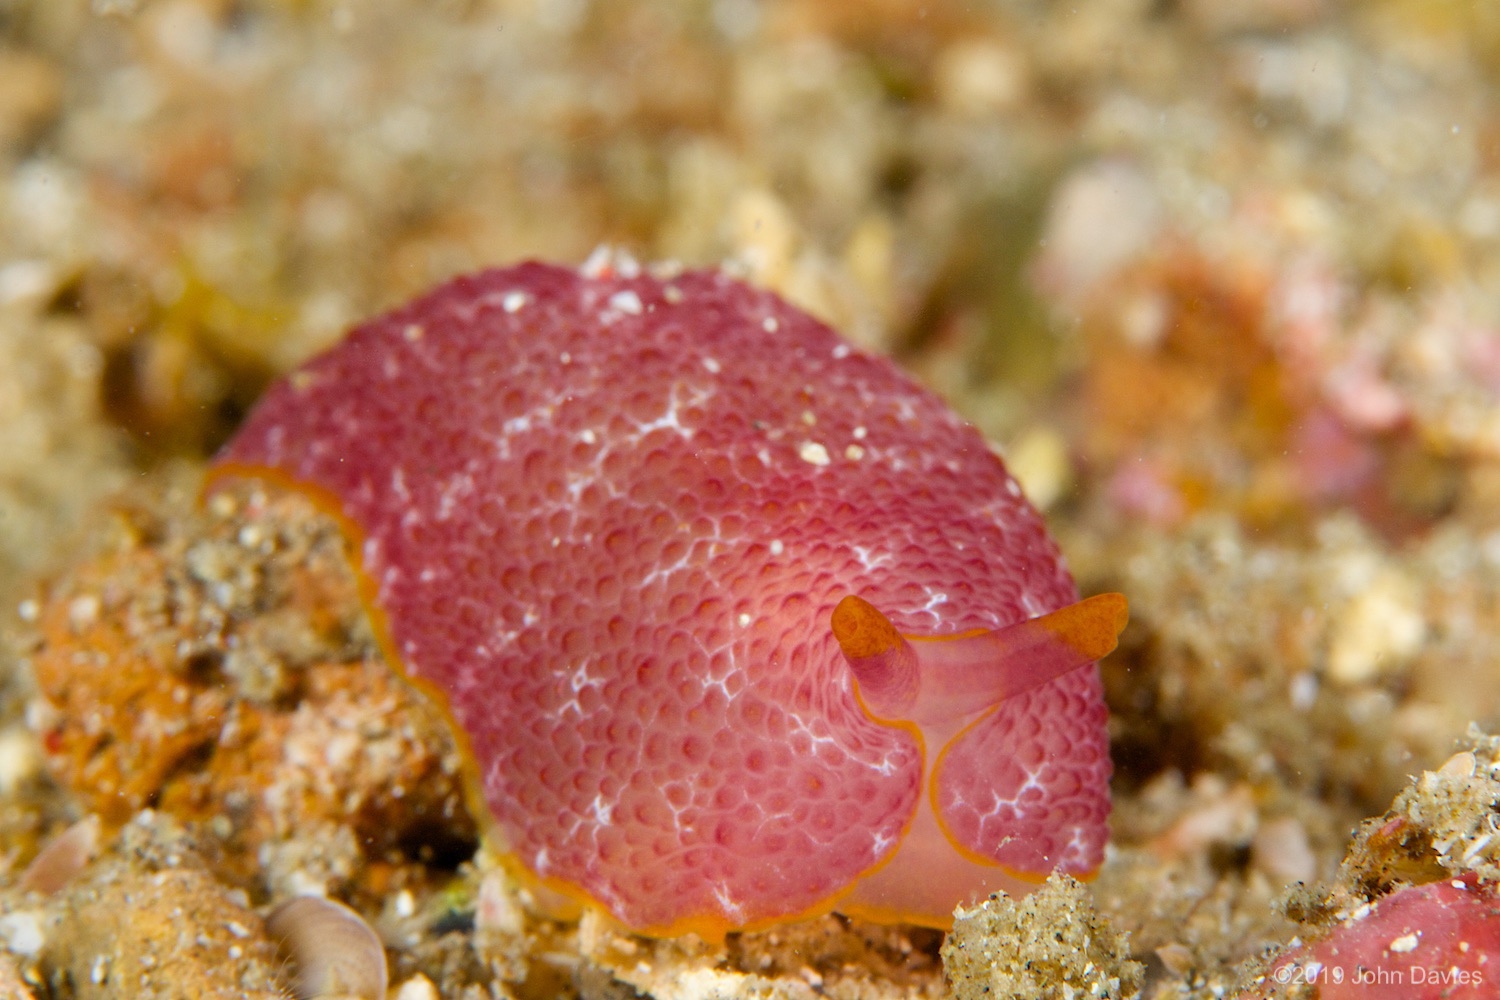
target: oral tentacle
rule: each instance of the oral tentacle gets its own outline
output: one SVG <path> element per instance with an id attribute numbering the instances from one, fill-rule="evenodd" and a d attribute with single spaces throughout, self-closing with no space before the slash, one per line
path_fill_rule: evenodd
<path id="1" fill-rule="evenodd" d="M 1109 593 L 1090 597 L 1047 614 L 989 631 L 964 633 L 953 636 L 903 636 L 879 610 L 858 596 L 845 597 L 833 612 L 832 627 L 866 708 L 879 719 L 908 721 L 924 728 L 947 730 L 1004 701 L 1097 661 L 1114 649 L 1129 614 L 1124 595 Z"/>
<path id="2" fill-rule="evenodd" d="M 912 638 L 920 673 L 920 692 L 911 721 L 922 722 L 965 718 L 1097 661 L 1115 649 L 1129 613 L 1124 595 L 1108 593 L 1091 597 L 1052 612 L 991 631 L 954 637 Z"/>

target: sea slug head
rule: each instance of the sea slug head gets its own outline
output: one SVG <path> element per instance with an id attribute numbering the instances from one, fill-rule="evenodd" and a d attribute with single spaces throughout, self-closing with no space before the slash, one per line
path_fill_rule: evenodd
<path id="1" fill-rule="evenodd" d="M 998 629 L 928 637 L 903 635 L 883 613 L 859 596 L 844 597 L 832 613 L 831 628 L 852 674 L 858 703 L 875 722 L 910 730 L 924 748 L 924 796 L 902 842 L 886 864 L 863 880 L 842 909 L 859 914 L 945 926 L 955 903 L 998 888 L 1023 893 L 1056 869 L 1087 877 L 1101 860 L 1108 806 L 1095 772 L 1110 767 L 1102 739 L 1074 740 L 1073 733 L 1102 733 L 1102 707 L 1070 694 L 1093 681 L 1093 663 L 1114 649 L 1129 612 L 1124 596 L 1110 592 Z M 1100 718 L 1047 718 L 1092 705 Z"/>

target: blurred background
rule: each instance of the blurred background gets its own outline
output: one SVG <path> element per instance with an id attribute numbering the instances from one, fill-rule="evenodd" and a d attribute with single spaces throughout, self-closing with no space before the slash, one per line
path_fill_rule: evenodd
<path id="1" fill-rule="evenodd" d="M 351 324 L 461 272 L 531 257 L 577 263 L 603 243 L 645 259 L 734 268 L 910 368 L 982 428 L 1051 520 L 1085 590 L 1123 589 L 1135 611 L 1122 651 L 1106 664 L 1117 772 L 1116 842 L 1190 853 L 1218 845 L 1277 884 L 1330 871 L 1357 819 L 1382 811 L 1409 774 L 1442 761 L 1470 721 L 1500 722 L 1500 178 L 1500 6 L 1476 0 L 1104 0 L 1094 2 L 893 0 L 0 0 L 0 597 L 13 608 L 37 574 L 67 558 L 100 500 L 141 477 L 200 463 L 226 439 L 266 383 L 331 343 Z"/>
<path id="2" fill-rule="evenodd" d="M 870 347 L 898 355 L 1010 451 L 1043 507 L 1101 488 L 1119 511 L 1163 524 L 1215 507 L 1273 526 L 1311 506 L 1349 506 L 1382 535 L 1404 536 L 1495 489 L 1470 460 L 1500 446 L 1500 343 L 1495 342 L 1500 136 L 1491 93 L 1500 52 L 1500 13 L 1487 3 L 1311 0 L 1103 0 L 1095 3 L 783 0 L 436 0 L 0 0 L 0 580 L 37 567 L 94 496 L 167 459 L 211 454 L 267 381 L 335 340 L 348 325 L 457 273 L 528 257 L 578 262 L 600 243 L 697 266 L 729 261 Z"/>

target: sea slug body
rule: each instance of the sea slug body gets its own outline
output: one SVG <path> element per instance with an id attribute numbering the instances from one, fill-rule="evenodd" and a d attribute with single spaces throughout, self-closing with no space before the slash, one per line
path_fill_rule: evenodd
<path id="1" fill-rule="evenodd" d="M 1112 648 L 1126 611 L 1118 594 L 1078 601 L 1076 589 L 1039 517 L 978 433 L 889 362 L 852 348 L 827 327 L 770 294 L 709 270 L 663 277 L 603 265 L 584 272 L 533 263 L 459 279 L 365 326 L 270 390 L 217 461 L 214 476 L 267 475 L 308 491 L 338 513 L 354 537 L 375 625 L 405 673 L 446 705 L 470 753 L 475 790 L 494 820 L 493 833 L 528 874 L 647 933 L 722 932 L 830 911 L 947 926 L 955 905 L 999 888 L 1023 893 L 1054 870 L 1086 875 L 1099 865 L 1107 833 L 1109 759 L 1097 658 Z"/>

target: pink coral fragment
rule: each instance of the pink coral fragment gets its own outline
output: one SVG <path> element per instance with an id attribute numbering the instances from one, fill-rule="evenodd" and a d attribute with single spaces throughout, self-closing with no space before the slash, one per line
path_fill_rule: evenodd
<path id="1" fill-rule="evenodd" d="M 1321 941 L 1299 950 L 1276 965 L 1268 976 L 1278 989 L 1269 995 L 1297 995 L 1294 986 L 1317 987 L 1307 994 L 1326 1000 L 1475 1000 L 1500 996 L 1500 903 L 1492 886 L 1478 884 L 1473 875 L 1457 879 L 1404 888 L 1359 909 Z"/>

